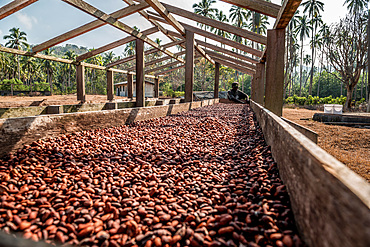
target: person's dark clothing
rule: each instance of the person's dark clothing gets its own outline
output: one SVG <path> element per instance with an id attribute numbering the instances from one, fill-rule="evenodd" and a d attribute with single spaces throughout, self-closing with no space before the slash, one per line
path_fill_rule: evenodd
<path id="1" fill-rule="evenodd" d="M 227 94 L 229 100 L 240 103 L 246 103 L 241 100 L 245 100 L 247 104 L 248 102 L 249 104 L 249 99 L 248 95 L 241 91 L 237 89 L 238 90 L 232 90 L 234 89 L 230 90 L 229 90 Z"/>

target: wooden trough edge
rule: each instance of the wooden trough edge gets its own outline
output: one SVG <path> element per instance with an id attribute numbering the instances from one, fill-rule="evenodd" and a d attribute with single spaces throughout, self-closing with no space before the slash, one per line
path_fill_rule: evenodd
<path id="1" fill-rule="evenodd" d="M 298 229 L 307 245 L 312 246 L 370 246 L 370 185 L 362 178 L 322 149 L 279 117 L 251 100 L 251 105 L 268 145 L 270 145 L 273 156 L 278 165 L 280 175 L 289 192 L 293 211 Z"/>
<path id="2" fill-rule="evenodd" d="M 82 131 L 103 128 L 114 127 L 138 121 L 161 117 L 193 109 L 204 106 L 211 105 L 218 103 L 220 99 L 207 99 L 209 100 L 198 101 L 190 103 L 183 103 L 148 107 L 130 108 L 111 110 L 68 113 L 14 118 L 0 119 L 0 158 L 9 153 L 17 150 L 25 145 L 29 144 L 39 139 L 43 139 L 53 137 L 78 131 Z"/>

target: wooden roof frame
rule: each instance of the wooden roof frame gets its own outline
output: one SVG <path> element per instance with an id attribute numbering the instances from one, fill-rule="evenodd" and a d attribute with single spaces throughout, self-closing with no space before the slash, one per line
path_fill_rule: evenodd
<path id="1" fill-rule="evenodd" d="M 0 51 L 6 52 L 73 64 L 82 64 L 89 68 L 104 69 L 124 73 L 131 73 L 130 71 L 114 69 L 113 66 L 135 59 L 131 56 L 114 62 L 105 67 L 86 63 L 82 63 L 83 60 L 135 40 L 140 39 L 154 47 L 144 53 L 147 55 L 156 52 L 158 49 L 168 56 L 146 63 L 150 65 L 173 58 L 181 63 L 185 63 L 184 59 L 176 54 L 184 54 L 181 52 L 174 54 L 167 49 L 174 43 L 182 45 L 184 41 L 185 30 L 190 31 L 251 54 L 261 58 L 258 60 L 199 40 L 195 40 L 195 48 L 199 53 L 213 64 L 221 60 L 225 60 L 221 64 L 233 66 L 236 69 L 243 69 L 249 72 L 253 72 L 254 64 L 260 62 L 264 63 L 266 58 L 266 49 L 262 52 L 228 39 L 221 37 L 188 24 L 182 23 L 176 20 L 171 13 L 184 17 L 191 20 L 223 30 L 253 41 L 263 44 L 267 44 L 267 39 L 265 36 L 256 34 L 240 28 L 205 17 L 196 14 L 168 4 L 162 3 L 157 0 L 122 0 L 129 5 L 108 15 L 87 3 L 82 0 L 61 0 L 93 16 L 98 19 L 67 32 L 33 47 L 31 52 L 22 51 L 1 47 Z M 113 42 L 88 52 L 77 57 L 75 61 L 38 54 L 39 52 L 87 32 L 107 24 L 109 24 L 131 35 L 124 38 Z M 220 0 L 225 2 L 276 18 L 274 29 L 283 29 L 287 26 L 300 4 L 302 0 L 285 0 L 281 6 L 261 0 Z M 135 13 L 139 13 L 149 21 L 154 27 L 148 29 L 142 32 L 137 31 L 118 20 L 119 19 Z M 0 8 L 0 20 L 38 1 L 39 0 L 15 0 Z M 174 42 L 161 46 L 157 44 L 146 36 L 161 31 Z M 176 32 L 164 28 L 157 22 L 163 22 L 170 25 L 176 29 Z M 146 12 L 145 9 L 151 6 L 157 13 Z M 205 47 L 213 50 L 204 50 L 200 45 Z M 234 63 L 239 59 L 243 61 L 238 61 L 239 65 Z"/>

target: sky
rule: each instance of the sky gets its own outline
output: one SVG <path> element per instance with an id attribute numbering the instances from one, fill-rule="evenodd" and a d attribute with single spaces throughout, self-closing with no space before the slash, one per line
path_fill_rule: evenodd
<path id="1" fill-rule="evenodd" d="M 36 45 L 44 42 L 54 37 L 87 23 L 94 20 L 93 17 L 79 10 L 60 0 L 39 0 L 33 4 L 1 20 L 0 21 L 0 44 L 4 45 L 6 42 L 2 37 L 9 33 L 9 28 L 18 27 L 27 34 L 28 43 Z M 123 38 L 127 36 L 124 32 L 108 25 L 99 28 L 69 40 L 59 45 L 73 44 L 90 48 L 97 48 L 104 45 Z M 347 12 L 346 7 L 343 6 L 344 0 L 320 0 L 325 3 L 323 15 L 323 21 L 328 24 L 334 23 L 345 16 Z M 84 0 L 107 14 L 128 6 L 121 0 Z M 141 31 L 151 27 L 150 23 L 138 14 L 134 14 L 119 20 L 132 27 L 137 26 Z M 161 0 L 161 1 L 187 10 L 193 12 L 192 5 L 199 2 L 201 0 Z M 217 0 L 213 7 L 221 10 L 228 15 L 231 4 Z M 158 37 L 162 40 L 162 44 L 170 42 L 168 38 L 160 33 L 149 36 L 153 40 Z M 195 25 L 195 23 L 181 17 L 175 16 L 179 21 Z M 122 55 L 123 47 L 120 47 L 113 50 L 116 56 Z M 0 7 L 6 5 L 13 0 L 0 0 Z M 274 18 L 269 18 L 271 28 L 275 20 Z M 272 0 L 272 3 L 281 4 L 281 0 Z M 165 28 L 172 29 L 172 27 L 162 24 Z"/>

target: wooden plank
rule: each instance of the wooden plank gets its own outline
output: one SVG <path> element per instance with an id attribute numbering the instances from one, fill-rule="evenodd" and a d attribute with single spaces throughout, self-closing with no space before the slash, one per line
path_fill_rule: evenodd
<path id="1" fill-rule="evenodd" d="M 88 52 L 81 55 L 76 58 L 76 61 L 81 61 L 89 58 L 107 51 L 123 45 L 128 43 L 134 41 L 136 38 L 132 36 L 129 36 L 111 43 L 98 48 Z M 153 27 L 143 31 L 142 33 L 146 35 L 150 35 L 159 31 L 160 30 L 156 27 Z"/>
<path id="2" fill-rule="evenodd" d="M 163 76 L 163 75 L 171 72 L 185 67 L 185 65 L 180 65 L 182 66 L 173 67 L 175 68 L 170 68 L 166 70 L 156 73 L 155 76 Z M 201 59 L 196 59 L 194 62 L 195 64 L 199 62 L 200 60 Z"/>
<path id="3" fill-rule="evenodd" d="M 282 116 L 283 101 L 284 81 L 284 69 L 285 41 L 285 29 L 275 29 L 273 30 L 268 30 L 268 44 L 266 45 L 270 48 L 267 51 L 266 79 L 265 92 L 265 107 L 272 112 L 278 116 Z"/>
<path id="4" fill-rule="evenodd" d="M 84 65 L 80 65 L 77 65 L 76 71 L 77 95 L 77 100 L 78 100 L 82 102 L 86 102 L 85 84 L 85 69 Z"/>
<path id="5" fill-rule="evenodd" d="M 214 50 L 215 51 L 221 52 L 228 55 L 242 60 L 245 61 L 255 64 L 259 63 L 260 62 L 256 59 L 240 54 L 223 48 L 203 41 L 199 40 L 196 39 L 196 42 L 200 45 L 207 47 Z"/>
<path id="6" fill-rule="evenodd" d="M 0 8 L 0 20 L 22 9 L 39 0 L 15 0 Z"/>
<path id="7" fill-rule="evenodd" d="M 132 100 L 133 96 L 133 76 L 132 74 L 128 74 L 127 76 L 128 90 L 128 98 L 131 98 Z"/>
<path id="8" fill-rule="evenodd" d="M 217 62 L 216 61 L 215 68 L 215 76 L 214 93 L 214 98 L 219 98 L 219 82 L 220 68 L 220 64 Z"/>
<path id="9" fill-rule="evenodd" d="M 107 65 L 108 68 L 124 63 L 131 61 L 135 59 L 135 55 L 133 55 L 113 62 Z M 162 46 L 164 48 L 169 48 L 174 46 L 177 45 L 181 44 L 185 42 L 184 40 L 178 40 L 180 41 L 171 42 Z M 158 51 L 156 48 L 153 48 L 144 52 L 145 55 L 148 55 Z"/>
<path id="10" fill-rule="evenodd" d="M 159 98 L 159 78 L 155 78 L 154 81 L 155 82 L 154 89 L 154 98 Z"/>
<path id="11" fill-rule="evenodd" d="M 141 32 L 139 32 L 125 24 L 117 20 L 117 18 L 112 17 L 112 16 L 101 11 L 89 4 L 81 0 L 61 0 L 89 14 L 115 27 L 120 30 L 125 32 L 137 38 L 142 40 L 155 48 L 156 48 L 161 51 L 168 55 L 181 62 L 186 62 L 181 58 L 176 56 L 171 52 L 169 50 L 165 49 L 149 38 Z"/>
<path id="12" fill-rule="evenodd" d="M 280 9 L 279 5 L 264 1 L 265 0 L 220 0 L 237 6 L 244 8 L 263 14 L 271 17 L 276 18 L 278 15 Z"/>
<path id="13" fill-rule="evenodd" d="M 149 73 L 154 72 L 159 70 L 164 69 L 171 66 L 176 65 L 180 63 L 179 61 L 175 61 L 175 62 L 165 64 L 161 66 L 154 68 L 146 70 L 145 69 L 145 73 Z"/>
<path id="14" fill-rule="evenodd" d="M 164 18 L 165 22 L 173 26 L 181 35 L 185 35 L 185 30 L 182 23 L 178 22 L 168 11 L 158 0 L 145 0 L 151 7 L 157 11 L 162 18 Z M 202 48 L 201 48 L 195 43 L 196 48 L 200 54 L 206 58 L 207 60 L 213 64 L 215 63 L 203 50 Z M 150 16 L 148 16 L 147 20 L 150 20 Z"/>
<path id="15" fill-rule="evenodd" d="M 45 50 L 51 47 L 73 38 L 80 35 L 95 29 L 107 24 L 107 23 L 101 20 L 96 20 L 91 22 L 72 30 L 60 35 L 45 42 L 35 46 L 32 48 L 32 52 L 35 53 Z M 116 19 L 119 19 L 137 12 L 138 11 L 146 8 L 149 6 L 145 3 L 137 5 L 127 7 L 112 13 L 111 16 Z"/>
<path id="16" fill-rule="evenodd" d="M 264 77 L 265 73 L 265 64 L 263 63 L 258 63 L 256 66 L 256 72 L 253 76 L 253 78 L 251 88 L 251 99 L 257 103 L 261 105 L 265 104 L 264 103 L 265 85 L 265 81 Z"/>
<path id="17" fill-rule="evenodd" d="M 186 42 L 186 53 L 185 74 L 185 102 L 192 102 L 193 100 L 193 94 L 194 74 L 194 52 L 195 54 L 194 47 L 194 41 L 195 43 L 194 37 L 194 33 L 188 30 L 186 30 L 186 36 L 185 34 Z"/>
<path id="18" fill-rule="evenodd" d="M 107 99 L 108 101 L 112 101 L 114 98 L 114 72 L 110 70 L 107 70 L 107 77 L 106 75 L 107 79 Z"/>
<path id="19" fill-rule="evenodd" d="M 296 11 L 300 5 L 302 1 L 303 0 L 285 0 L 281 8 L 280 9 L 279 13 L 274 25 L 274 29 L 285 29 L 288 25 L 290 21 L 294 15 Z"/>
<path id="20" fill-rule="evenodd" d="M 220 59 L 216 57 L 212 57 L 215 61 L 223 65 L 231 68 L 235 70 L 239 71 L 243 73 L 248 74 L 253 76 L 254 72 L 254 71 L 251 70 L 238 65 L 224 60 L 222 59 Z"/>
<path id="21" fill-rule="evenodd" d="M 194 13 L 168 4 L 162 3 L 163 6 L 170 12 L 177 15 L 190 19 L 199 23 L 202 23 L 207 25 L 227 32 L 232 33 L 239 36 L 256 42 L 262 44 L 266 45 L 267 43 L 267 37 L 235 26 L 219 21 L 208 18 Z"/>
<path id="22" fill-rule="evenodd" d="M 289 191 L 294 218 L 301 235 L 307 246 L 342 246 L 361 247 L 370 246 L 370 240 L 369 236 L 370 228 L 370 184 L 364 179 L 322 149 L 270 111 L 251 101 L 251 107 L 263 132 L 264 138 L 271 148 L 271 152 L 278 167 L 280 176 Z"/>
<path id="23" fill-rule="evenodd" d="M 136 39 L 136 44 L 135 48 L 136 54 L 136 106 L 139 107 L 144 107 L 145 105 L 145 84 L 144 69 L 145 65 L 144 56 L 144 41 L 140 39 Z"/>
<path id="24" fill-rule="evenodd" d="M 252 70 L 256 70 L 256 66 L 253 64 L 246 63 L 240 60 L 236 59 L 232 57 L 226 56 L 219 53 L 208 50 L 205 52 L 214 57 L 218 57 L 219 59 L 223 59 L 227 61 L 229 61 L 241 66 L 248 68 Z"/>
<path id="25" fill-rule="evenodd" d="M 161 3 L 157 0 L 145 0 L 146 2 L 147 3 L 158 13 L 171 25 L 177 30 L 180 34 L 185 35 L 185 30 L 183 26 L 173 17 Z"/>

